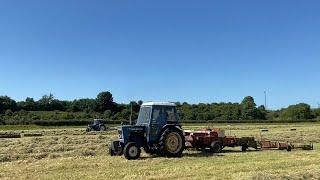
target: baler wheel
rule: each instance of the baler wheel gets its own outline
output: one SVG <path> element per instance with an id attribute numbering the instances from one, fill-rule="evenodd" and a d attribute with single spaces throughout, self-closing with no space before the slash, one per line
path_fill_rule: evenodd
<path id="1" fill-rule="evenodd" d="M 243 152 L 247 151 L 248 147 L 247 145 L 242 145 L 241 148 L 242 153 Z"/>
<path id="2" fill-rule="evenodd" d="M 223 149 L 221 143 L 219 142 L 214 142 L 211 144 L 211 148 L 210 148 L 213 153 L 220 153 L 222 150 Z"/>

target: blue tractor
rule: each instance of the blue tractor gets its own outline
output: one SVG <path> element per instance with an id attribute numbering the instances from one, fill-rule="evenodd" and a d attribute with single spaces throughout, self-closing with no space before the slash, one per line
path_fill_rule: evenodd
<path id="1" fill-rule="evenodd" d="M 179 118 L 177 112 L 176 107 L 174 103 L 154 102 L 149 102 L 141 105 L 141 106 L 137 121 L 135 125 L 124 125 L 118 128 L 119 136 L 119 140 L 112 142 L 109 148 L 109 152 L 111 156 L 120 155 L 124 154 L 125 158 L 129 160 L 136 159 L 140 158 L 141 148 L 143 148 L 146 153 L 153 154 L 157 154 L 162 156 L 173 157 L 181 157 L 182 153 L 185 148 L 185 141 L 184 132 L 179 122 Z"/>
<path id="2" fill-rule="evenodd" d="M 87 132 L 94 131 L 106 131 L 107 129 L 107 127 L 105 125 L 105 121 L 101 119 L 94 119 L 93 123 L 89 124 L 88 125 L 86 129 Z"/>

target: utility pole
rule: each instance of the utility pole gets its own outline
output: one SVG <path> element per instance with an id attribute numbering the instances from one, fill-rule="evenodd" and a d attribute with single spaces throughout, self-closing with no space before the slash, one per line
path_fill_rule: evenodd
<path id="1" fill-rule="evenodd" d="M 131 126 L 132 124 L 132 113 L 133 115 L 132 103 L 130 103 L 131 108 L 130 106 L 131 111 L 130 116 L 130 117 L 129 121 L 131 122 L 129 122 Z"/>
<path id="2" fill-rule="evenodd" d="M 265 103 L 264 104 L 266 110 L 267 108 L 267 94 L 265 90 L 264 92 L 264 97 Z"/>

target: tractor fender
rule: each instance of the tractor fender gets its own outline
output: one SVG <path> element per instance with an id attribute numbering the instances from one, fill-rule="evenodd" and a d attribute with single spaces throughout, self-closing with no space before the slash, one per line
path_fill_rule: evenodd
<path id="1" fill-rule="evenodd" d="M 165 130 L 170 129 L 168 128 L 173 128 L 178 130 L 182 132 L 183 135 L 185 135 L 184 131 L 181 127 L 180 125 L 171 124 L 167 124 L 163 126 L 158 135 L 157 141 L 159 141 L 161 137 L 161 136 Z"/>
<path id="2" fill-rule="evenodd" d="M 169 128 L 173 128 L 177 129 L 183 133 L 183 136 L 185 134 L 183 129 L 182 129 L 180 125 L 168 124 L 166 125 L 164 125 L 161 130 L 159 134 L 162 134 L 165 130 Z"/>

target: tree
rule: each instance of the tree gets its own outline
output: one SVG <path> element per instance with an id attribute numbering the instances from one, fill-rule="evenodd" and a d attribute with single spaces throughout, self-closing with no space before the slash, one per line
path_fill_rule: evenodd
<path id="1" fill-rule="evenodd" d="M 5 112 L 5 116 L 12 116 L 13 114 L 12 110 L 11 109 L 7 109 Z"/>
<path id="2" fill-rule="evenodd" d="M 17 109 L 17 105 L 16 101 L 12 100 L 10 97 L 6 96 L 0 96 L 0 113 L 2 113 L 9 109 L 12 111 L 16 111 Z"/>
<path id="3" fill-rule="evenodd" d="M 0 125 L 6 124 L 5 123 L 5 121 L 3 115 L 0 114 Z"/>
<path id="4" fill-rule="evenodd" d="M 40 110 L 50 111 L 52 110 L 51 105 L 51 104 L 54 99 L 53 93 L 52 95 L 51 93 L 48 95 L 43 95 L 41 99 L 38 101 L 40 108 Z"/>
<path id="5" fill-rule="evenodd" d="M 117 120 L 129 120 L 131 113 L 132 112 L 128 109 L 123 109 L 125 110 L 122 110 L 120 114 L 121 114 L 121 118 Z M 135 119 L 133 116 L 133 121 Z"/>
<path id="6" fill-rule="evenodd" d="M 106 110 L 103 115 L 104 118 L 109 119 L 110 119 L 112 115 L 112 111 L 110 110 Z"/>
<path id="7" fill-rule="evenodd" d="M 111 93 L 107 91 L 108 92 L 102 92 L 98 94 L 96 99 L 97 107 L 98 111 L 103 112 L 107 110 L 112 110 L 114 106 L 113 97 Z"/>
<path id="8" fill-rule="evenodd" d="M 141 106 L 143 103 L 143 101 L 141 100 L 138 101 L 139 106 Z"/>
<path id="9" fill-rule="evenodd" d="M 95 111 L 97 108 L 96 100 L 94 99 L 77 99 L 79 100 L 75 100 L 72 102 L 71 109 L 74 112 L 76 112 L 83 111 L 81 112 L 88 111 L 86 112 Z"/>
<path id="10" fill-rule="evenodd" d="M 241 114 L 241 109 L 239 105 L 240 104 L 234 103 L 235 104 L 229 103 L 222 103 L 217 107 L 219 107 L 220 111 L 219 109 L 221 115 L 219 119 L 226 120 L 238 120 L 240 118 Z"/>
<path id="11" fill-rule="evenodd" d="M 37 109 L 36 104 L 36 103 L 33 98 L 27 97 L 25 101 L 25 103 L 23 109 L 29 111 L 36 110 Z"/>
<path id="12" fill-rule="evenodd" d="M 242 118 L 245 119 L 251 120 L 256 118 L 256 105 L 254 101 L 254 98 L 250 96 L 248 96 L 244 98 L 241 104 L 242 108 Z"/>
<path id="13" fill-rule="evenodd" d="M 262 105 L 258 107 L 257 110 L 257 115 L 256 113 L 257 117 L 256 118 L 261 120 L 265 120 L 267 116 L 267 112 L 268 113 L 266 110 L 264 105 Z"/>
<path id="14" fill-rule="evenodd" d="M 66 101 L 62 101 L 55 99 L 51 101 L 50 105 L 50 109 L 52 110 L 65 111 L 66 109 L 67 104 Z"/>
<path id="15" fill-rule="evenodd" d="M 295 105 L 290 105 L 288 108 L 283 110 L 280 116 L 281 116 L 282 119 L 287 119 L 287 120 L 291 119 L 300 120 L 307 119 L 311 119 L 312 117 L 312 115 L 310 105 L 304 103 L 300 103 Z"/>
<path id="16" fill-rule="evenodd" d="M 316 108 L 318 109 L 313 109 L 313 115 L 314 117 L 319 119 L 320 117 L 320 108 Z"/>
<path id="17" fill-rule="evenodd" d="M 140 109 L 140 107 L 139 103 L 135 102 L 136 101 L 131 101 L 129 105 L 131 106 L 129 108 L 131 109 L 132 106 L 133 113 L 134 112 L 138 113 Z"/>

